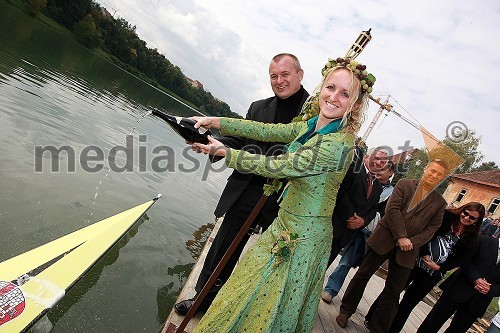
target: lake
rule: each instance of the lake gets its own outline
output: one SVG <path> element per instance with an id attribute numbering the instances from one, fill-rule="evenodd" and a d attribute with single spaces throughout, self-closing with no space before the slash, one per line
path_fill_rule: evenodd
<path id="1" fill-rule="evenodd" d="M 145 217 L 48 313 L 54 332 L 158 332 L 169 313 L 214 221 L 213 211 L 230 171 L 220 162 L 210 167 L 205 156 L 192 153 L 181 138 L 160 120 L 148 115 L 154 107 L 172 114 L 187 116 L 194 115 L 195 111 L 88 50 L 16 8 L 0 1 L 0 166 L 0 262 L 105 218 L 149 200 L 161 192 L 164 196 L 150 209 Z M 49 154 L 50 149 L 61 150 L 60 154 Z"/>

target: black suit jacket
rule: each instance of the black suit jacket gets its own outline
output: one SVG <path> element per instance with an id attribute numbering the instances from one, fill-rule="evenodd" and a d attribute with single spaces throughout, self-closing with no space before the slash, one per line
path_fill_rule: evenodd
<path id="1" fill-rule="evenodd" d="M 479 244 L 470 261 L 456 271 L 439 286 L 447 296 L 458 303 L 467 303 L 471 313 L 479 317 L 483 315 L 493 298 L 500 295 L 500 266 L 497 262 L 499 239 L 495 238 L 481 236 Z M 485 295 L 480 293 L 474 289 L 474 282 L 479 278 L 485 278 L 491 285 L 489 292 Z"/>
<path id="2" fill-rule="evenodd" d="M 248 173 L 245 174 L 235 170 L 230 176 L 221 196 L 214 213 L 216 217 L 222 216 L 233 205 L 250 182 L 255 175 Z M 276 155 L 281 153 L 284 143 L 275 143 L 263 142 L 236 136 L 222 136 L 217 139 L 225 145 L 231 148 L 252 151 L 257 154 L 270 155 Z M 278 103 L 278 97 L 274 96 L 269 98 L 253 102 L 250 106 L 245 119 L 267 123 L 275 123 Z M 295 112 L 295 116 L 299 114 L 303 104 L 309 95 L 304 89 L 303 94 L 299 108 Z"/>
<path id="3" fill-rule="evenodd" d="M 371 222 L 375 216 L 380 196 L 382 192 L 382 186 L 378 180 L 374 180 L 371 195 L 367 198 L 368 183 L 366 169 L 364 165 L 364 155 L 360 148 L 356 147 L 354 158 L 340 186 L 337 196 L 336 203 L 332 217 L 334 244 L 340 244 L 341 249 L 356 236 L 356 234 Z M 358 229 L 351 229 L 347 228 L 347 219 L 355 215 L 354 213 L 364 218 L 364 225 Z"/>

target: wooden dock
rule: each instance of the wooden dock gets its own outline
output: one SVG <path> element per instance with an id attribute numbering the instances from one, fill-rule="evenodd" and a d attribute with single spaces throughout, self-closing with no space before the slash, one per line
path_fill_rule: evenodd
<path id="1" fill-rule="evenodd" d="M 345 283 L 338 296 L 333 299 L 332 303 L 328 304 L 320 300 L 318 311 L 314 325 L 313 333 L 366 333 L 370 332 L 364 327 L 364 316 L 367 312 L 370 306 L 383 288 L 384 278 L 380 276 L 374 275 L 369 283 L 356 313 L 351 318 L 346 328 L 344 329 L 337 325 L 335 319 L 339 312 L 341 300 L 349 281 L 355 273 L 356 269 L 351 269 Z M 219 228 L 221 221 L 220 218 L 216 224 L 206 243 L 198 260 L 188 278 L 178 298 L 177 302 L 181 300 L 193 297 L 195 293 L 194 288 L 196 281 L 209 248 Z M 432 307 L 422 301 L 414 310 L 408 320 L 402 332 L 407 333 L 414 333 Z M 178 327 L 184 317 L 177 315 L 173 308 L 162 330 L 162 333 L 167 333 L 168 327 L 172 331 L 173 326 Z M 190 322 L 184 331 L 187 333 L 191 332 L 201 318 L 201 314 L 199 312 Z M 334 264 L 330 266 L 325 277 L 325 285 L 329 274 L 332 272 L 338 262 L 338 257 Z M 253 235 L 250 239 L 246 248 L 254 243 L 259 235 Z M 443 328 L 438 332 L 443 332 L 449 323 L 449 319 Z"/>

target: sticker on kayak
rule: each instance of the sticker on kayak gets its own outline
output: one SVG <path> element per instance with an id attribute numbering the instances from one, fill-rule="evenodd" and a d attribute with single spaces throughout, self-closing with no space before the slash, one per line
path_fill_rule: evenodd
<path id="1" fill-rule="evenodd" d="M 0 281 L 0 326 L 6 323 L 20 315 L 24 311 L 26 304 L 25 298 L 20 288 L 16 284 L 9 282 L 4 281 Z"/>

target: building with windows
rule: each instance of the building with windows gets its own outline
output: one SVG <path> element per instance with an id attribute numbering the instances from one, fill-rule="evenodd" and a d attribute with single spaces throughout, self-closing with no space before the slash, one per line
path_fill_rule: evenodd
<path id="1" fill-rule="evenodd" d="M 458 174 L 450 176 L 451 181 L 445 191 L 443 195 L 447 202 L 451 205 L 457 207 L 467 203 L 475 201 L 483 204 L 492 218 L 500 218 L 500 170 L 489 170 L 491 171 L 486 171 L 471 173 Z"/>

